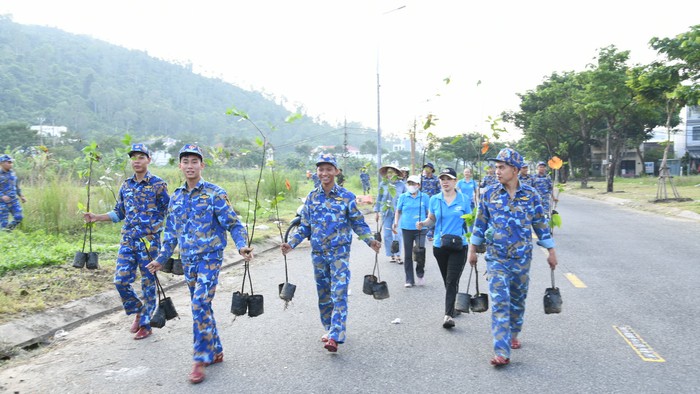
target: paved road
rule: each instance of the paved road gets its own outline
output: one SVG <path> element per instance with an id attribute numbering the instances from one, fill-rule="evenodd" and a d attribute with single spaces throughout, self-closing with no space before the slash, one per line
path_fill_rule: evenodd
<path id="1" fill-rule="evenodd" d="M 240 288 L 241 267 L 224 271 L 214 304 L 226 357 L 224 363 L 208 367 L 206 381 L 196 387 L 186 382 L 191 366 L 191 318 L 186 287 L 170 290 L 182 319 L 171 321 L 147 340 L 134 341 L 128 330 L 131 321 L 121 313 L 110 314 L 72 330 L 50 346 L 6 364 L 0 371 L 0 389 L 10 392 L 131 393 L 191 391 L 263 393 L 280 392 L 338 393 L 357 392 L 493 392 L 497 390 L 544 393 L 555 392 L 695 392 L 700 382 L 696 364 L 695 330 L 700 324 L 696 299 L 700 223 L 637 212 L 598 201 L 568 195 L 559 205 L 565 226 L 556 233 L 560 266 L 555 275 L 564 299 L 562 315 L 544 315 L 541 296 L 551 280 L 543 251 L 535 250 L 522 349 L 514 351 L 511 366 L 497 370 L 487 364 L 491 356 L 490 313 L 459 315 L 455 330 L 441 328 L 444 290 L 434 258 L 428 249 L 427 286 L 403 289 L 403 268 L 380 257 L 382 279 L 389 283 L 391 298 L 377 301 L 361 292 L 363 275 L 370 273 L 374 260 L 372 250 L 356 240 L 351 257 L 352 276 L 347 341 L 335 355 L 323 350 L 319 337 L 324 333 L 318 319 L 308 243 L 289 254 L 290 281 L 298 286 L 294 300 L 286 310 L 276 295 L 277 285 L 285 279 L 282 254 L 272 251 L 257 257 L 252 266 L 254 290 L 265 295 L 265 314 L 255 318 L 239 317 L 234 321 L 229 311 L 231 293 Z"/>

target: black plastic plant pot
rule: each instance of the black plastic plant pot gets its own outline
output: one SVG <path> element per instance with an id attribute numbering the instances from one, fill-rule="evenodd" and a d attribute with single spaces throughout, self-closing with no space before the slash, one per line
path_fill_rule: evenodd
<path id="1" fill-rule="evenodd" d="M 176 310 L 173 302 L 171 298 L 170 297 L 166 297 L 159 302 L 159 304 L 158 308 L 162 308 L 164 310 L 165 314 L 166 320 L 170 320 L 175 318 L 179 316 Z"/>
<path id="2" fill-rule="evenodd" d="M 99 268 L 98 257 L 98 253 L 96 252 L 89 252 L 86 264 L 86 268 L 89 269 L 97 269 Z"/>
<path id="3" fill-rule="evenodd" d="M 557 314 L 561 312 L 563 302 L 560 293 L 559 288 L 555 287 L 556 288 L 548 288 L 546 289 L 543 301 L 545 314 Z"/>
<path id="4" fill-rule="evenodd" d="M 162 266 L 160 271 L 166 273 L 172 273 L 173 265 L 173 258 L 169 258 Z"/>
<path id="5" fill-rule="evenodd" d="M 472 297 L 470 301 L 470 307 L 472 312 L 479 313 L 486 312 L 488 309 L 488 295 L 484 293 L 479 293 Z"/>
<path id="6" fill-rule="evenodd" d="M 253 294 L 248 297 L 248 317 L 255 317 L 264 314 L 264 299 L 263 295 L 259 294 Z"/>
<path id="7" fill-rule="evenodd" d="M 418 264 L 424 264 L 425 262 L 425 254 L 426 250 L 425 247 L 415 246 L 413 249 L 413 261 Z"/>
<path id="8" fill-rule="evenodd" d="M 400 253 L 399 252 L 400 245 L 398 240 L 393 240 L 391 244 L 391 248 L 390 249 L 392 254 Z"/>
<path id="9" fill-rule="evenodd" d="M 373 288 L 373 292 L 372 294 L 374 298 L 379 300 L 389 298 L 389 291 L 388 286 L 386 281 L 382 281 L 382 282 L 375 283 L 372 288 Z"/>
<path id="10" fill-rule="evenodd" d="M 455 309 L 458 311 L 465 313 L 469 313 L 471 301 L 471 295 L 467 293 L 458 293 L 456 297 L 455 304 Z"/>
<path id="11" fill-rule="evenodd" d="M 482 243 L 483 244 L 477 245 L 475 245 L 475 252 L 478 253 L 485 253 L 486 251 L 486 245 Z"/>
<path id="12" fill-rule="evenodd" d="M 76 252 L 74 258 L 74 260 L 72 266 L 75 268 L 81 268 L 85 267 L 86 264 L 88 259 L 88 253 L 82 252 Z"/>
<path id="13" fill-rule="evenodd" d="M 368 295 L 373 295 L 374 289 L 373 285 L 374 286 L 377 282 L 377 277 L 374 275 L 366 275 L 364 276 L 363 289 L 363 293 L 367 294 Z"/>
<path id="14" fill-rule="evenodd" d="M 380 232 L 375 232 L 374 235 L 375 240 L 379 241 L 377 242 L 382 242 L 382 237 Z"/>
<path id="15" fill-rule="evenodd" d="M 248 303 L 248 297 L 249 297 L 248 293 L 242 293 L 237 291 L 232 294 L 231 314 L 232 313 L 237 316 L 245 315 L 247 313 Z"/>
<path id="16" fill-rule="evenodd" d="M 157 306 L 151 318 L 149 323 L 151 327 L 159 328 L 163 328 L 166 324 L 166 315 L 164 310 L 158 306 Z"/>
<path id="17" fill-rule="evenodd" d="M 184 275 L 184 271 L 181 259 L 171 259 L 173 260 L 172 265 L 172 274 L 177 275 Z"/>
<path id="18" fill-rule="evenodd" d="M 279 296 L 282 300 L 287 301 L 291 301 L 294 295 L 296 287 L 296 285 L 286 282 L 285 283 L 281 283 L 278 285 L 279 289 Z"/>

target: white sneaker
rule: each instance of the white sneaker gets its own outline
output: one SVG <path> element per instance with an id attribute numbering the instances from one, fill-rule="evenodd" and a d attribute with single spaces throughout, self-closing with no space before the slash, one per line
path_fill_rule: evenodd
<path id="1" fill-rule="evenodd" d="M 419 286 L 424 286 L 425 284 L 425 278 L 423 277 L 419 277 L 418 279 L 417 277 L 416 285 Z"/>
<path id="2" fill-rule="evenodd" d="M 443 328 L 449 329 L 455 327 L 455 323 L 453 319 L 453 318 L 448 315 L 445 315 L 443 324 Z"/>
<path id="3" fill-rule="evenodd" d="M 406 288 L 410 288 L 414 286 L 413 284 L 409 283 L 405 283 L 404 287 Z"/>

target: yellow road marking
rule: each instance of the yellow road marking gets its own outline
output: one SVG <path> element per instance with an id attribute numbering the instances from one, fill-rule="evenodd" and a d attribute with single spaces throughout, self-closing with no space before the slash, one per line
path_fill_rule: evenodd
<path id="1" fill-rule="evenodd" d="M 564 276 L 571 282 L 574 287 L 579 288 L 587 288 L 587 287 L 575 274 L 571 273 L 565 273 Z"/>
<path id="2" fill-rule="evenodd" d="M 638 355 L 643 361 L 652 362 L 665 362 L 665 360 L 652 349 L 631 327 L 627 326 L 617 327 L 619 326 L 612 326 L 623 338 L 628 344 Z"/>

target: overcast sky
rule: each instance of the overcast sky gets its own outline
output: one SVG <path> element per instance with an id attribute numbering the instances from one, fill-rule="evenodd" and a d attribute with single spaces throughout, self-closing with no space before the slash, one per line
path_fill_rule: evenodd
<path id="1" fill-rule="evenodd" d="M 487 117 L 497 117 L 503 110 L 518 110 L 518 94 L 534 88 L 552 72 L 580 71 L 593 61 L 598 49 L 614 44 L 620 50 L 631 50 L 631 63 L 649 63 L 657 54 L 647 46 L 651 37 L 673 37 L 700 22 L 696 0 L 668 0 L 653 3 L 623 0 L 575 2 L 535 0 L 525 1 L 358 0 L 238 1 L 123 0 L 110 2 L 90 0 L 1 0 L 0 14 L 12 14 L 14 22 L 56 27 L 72 33 L 85 34 L 124 47 L 143 50 L 156 58 L 192 63 L 196 72 L 221 78 L 246 89 L 254 89 L 285 98 L 288 104 L 303 106 L 307 114 L 332 122 L 355 121 L 372 128 L 377 128 L 377 73 L 381 83 L 381 128 L 384 134 L 401 134 L 431 111 L 438 117 L 437 127 L 430 130 L 442 135 L 488 130 Z"/>

